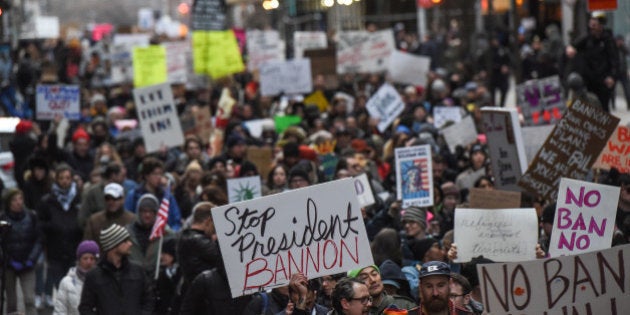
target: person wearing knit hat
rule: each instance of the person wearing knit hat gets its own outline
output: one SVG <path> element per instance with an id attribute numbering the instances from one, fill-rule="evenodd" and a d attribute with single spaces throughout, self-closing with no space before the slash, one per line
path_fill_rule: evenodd
<path id="1" fill-rule="evenodd" d="M 150 237 L 152 230 L 157 218 L 157 214 L 159 210 L 160 204 L 159 200 L 152 194 L 146 193 L 140 197 L 137 205 L 136 212 L 138 216 L 137 220 L 127 226 L 131 241 L 133 245 L 129 256 L 129 260 L 143 266 L 145 270 L 155 272 L 156 262 L 159 258 L 158 256 L 159 238 L 151 240 Z M 172 231 L 165 225 L 164 234 L 164 242 L 172 237 Z"/>
<path id="2" fill-rule="evenodd" d="M 443 237 L 446 232 L 454 228 L 454 214 L 456 206 L 460 203 L 460 193 L 459 191 L 453 182 L 445 182 L 441 187 L 443 194 L 443 200 L 442 205 L 440 210 L 436 213 L 435 218 L 439 223 L 440 229 L 439 227 L 440 233 L 439 238 Z"/>
<path id="3" fill-rule="evenodd" d="M 90 149 L 90 136 L 83 127 L 79 127 L 72 135 L 72 151 L 65 154 L 64 159 L 77 173 L 81 178 L 85 182 L 89 181 L 90 174 L 94 168 L 94 155 Z"/>
<path id="4" fill-rule="evenodd" d="M 427 215 L 426 211 L 418 207 L 414 206 L 411 206 L 405 209 L 401 219 L 407 238 L 412 239 L 421 239 L 425 238 L 425 234 L 427 226 L 427 220 L 426 222 Z"/>
<path id="5" fill-rule="evenodd" d="M 119 245 L 125 245 L 120 247 L 120 252 L 121 256 L 128 256 L 130 252 L 131 247 L 130 236 L 128 230 L 124 227 L 117 224 L 113 224 L 107 228 L 102 230 L 100 234 L 100 238 L 101 248 L 104 253 L 109 256 L 109 253 L 111 250 L 118 249 Z"/>
<path id="6" fill-rule="evenodd" d="M 95 241 L 87 240 L 80 243 L 76 250 L 77 260 L 77 266 L 70 268 L 67 274 L 60 283 L 54 302 L 54 314 L 62 314 L 79 315 L 78 308 L 80 302 L 80 298 L 86 274 L 95 267 L 100 253 L 99 247 Z"/>
<path id="7" fill-rule="evenodd" d="M 306 171 L 299 167 L 295 167 L 290 170 L 289 177 L 289 187 L 290 189 L 294 189 L 306 187 L 310 185 L 310 179 L 308 174 Z"/>
<path id="8" fill-rule="evenodd" d="M 348 271 L 348 278 L 355 278 L 361 281 L 367 285 L 369 293 L 373 300 L 373 302 L 369 310 L 369 314 L 382 314 L 384 309 L 393 304 L 402 309 L 411 309 L 416 307 L 415 302 L 411 299 L 406 297 L 395 295 L 394 296 L 387 294 L 384 288 L 379 267 L 375 265 L 369 266 Z"/>
<path id="9" fill-rule="evenodd" d="M 439 240 L 432 238 L 426 238 L 421 240 L 415 240 L 410 243 L 410 247 L 413 254 L 415 260 L 423 263 L 428 261 L 439 260 L 443 260 L 444 255 L 441 249 L 440 245 Z"/>

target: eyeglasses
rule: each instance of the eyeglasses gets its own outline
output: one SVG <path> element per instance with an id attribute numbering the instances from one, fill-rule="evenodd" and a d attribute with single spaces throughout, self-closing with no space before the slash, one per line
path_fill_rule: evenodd
<path id="1" fill-rule="evenodd" d="M 363 296 L 365 297 L 357 298 L 351 298 L 351 300 L 352 300 L 361 301 L 359 302 L 363 305 L 366 305 L 373 302 L 373 298 L 370 296 Z"/>

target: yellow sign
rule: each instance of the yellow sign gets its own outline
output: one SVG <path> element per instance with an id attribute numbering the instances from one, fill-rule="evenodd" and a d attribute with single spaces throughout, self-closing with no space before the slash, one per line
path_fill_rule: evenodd
<path id="1" fill-rule="evenodd" d="M 324 94 L 322 91 L 319 90 L 314 92 L 310 95 L 305 98 L 303 103 L 306 105 L 315 105 L 319 108 L 320 113 L 327 112 L 329 105 L 329 103 Z"/>
<path id="2" fill-rule="evenodd" d="M 216 79 L 232 74 L 244 71 L 245 67 L 241 57 L 236 38 L 232 30 L 225 31 L 193 31 L 193 47 L 194 69 L 195 73 L 200 74 L 207 74 Z"/>
<path id="3" fill-rule="evenodd" d="M 164 46 L 155 45 L 151 45 L 146 47 L 134 47 L 132 57 L 134 73 L 134 85 L 136 88 L 158 84 L 167 82 L 167 67 L 166 50 Z"/>

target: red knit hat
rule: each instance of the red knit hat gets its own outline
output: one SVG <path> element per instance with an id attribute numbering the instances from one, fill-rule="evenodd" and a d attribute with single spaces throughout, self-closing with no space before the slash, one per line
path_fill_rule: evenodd
<path id="1" fill-rule="evenodd" d="M 15 133 L 18 134 L 25 134 L 31 131 L 33 127 L 33 123 L 29 120 L 25 120 L 23 119 L 19 121 L 15 128 Z"/>
<path id="2" fill-rule="evenodd" d="M 317 155 L 316 151 L 309 147 L 305 145 L 300 145 L 299 148 L 299 154 L 300 158 L 309 160 L 314 161 L 317 159 Z"/>
<path id="3" fill-rule="evenodd" d="M 73 143 L 78 141 L 80 139 L 84 139 L 89 142 L 90 138 L 89 134 L 81 127 L 80 127 L 73 133 L 72 137 L 72 141 Z"/>

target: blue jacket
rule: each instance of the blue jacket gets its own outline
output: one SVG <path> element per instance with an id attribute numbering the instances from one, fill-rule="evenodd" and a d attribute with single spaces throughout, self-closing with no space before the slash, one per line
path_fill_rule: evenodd
<path id="1" fill-rule="evenodd" d="M 172 194 L 169 194 L 169 203 L 168 224 L 173 231 L 178 231 L 181 227 L 181 216 L 179 207 L 176 200 Z M 138 184 L 135 189 L 132 189 L 127 195 L 124 206 L 126 210 L 127 208 L 134 213 L 136 213 L 137 203 L 141 196 L 146 193 L 149 193 L 143 184 Z M 156 197 L 160 202 L 165 194 L 162 187 L 160 193 Z"/>

